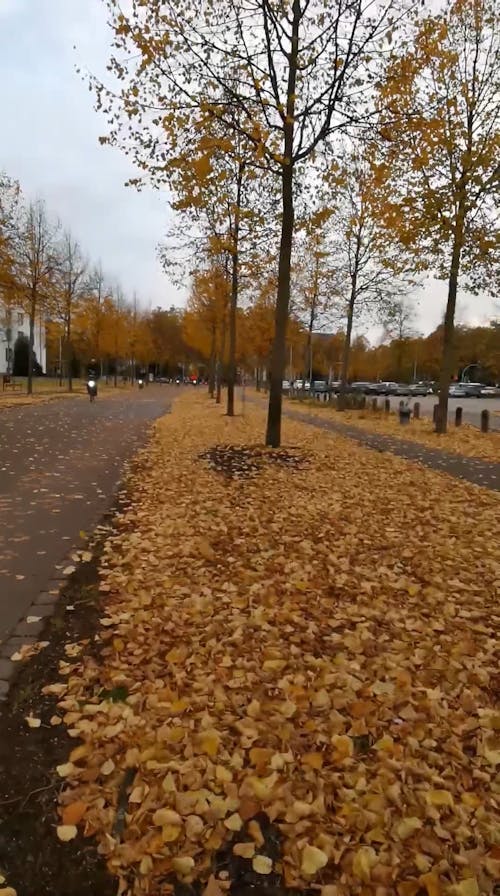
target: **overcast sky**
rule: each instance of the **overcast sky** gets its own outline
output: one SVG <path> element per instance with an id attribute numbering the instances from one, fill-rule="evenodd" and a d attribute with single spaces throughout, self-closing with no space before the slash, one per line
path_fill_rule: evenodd
<path id="1" fill-rule="evenodd" d="M 93 97 L 75 69 L 78 64 L 102 76 L 108 56 L 109 38 L 103 0 L 0 0 L 0 168 L 19 180 L 27 196 L 43 196 L 52 213 L 70 228 L 93 260 L 100 258 L 109 277 L 120 282 L 128 296 L 135 290 L 143 304 L 163 305 L 182 304 L 183 296 L 167 280 L 156 258 L 156 247 L 166 230 L 171 219 L 165 196 L 153 191 L 139 193 L 123 184 L 134 171 L 127 160 L 118 150 L 98 145 L 98 136 L 106 132 L 105 123 L 93 109 Z M 446 291 L 445 285 L 434 281 L 422 293 L 419 301 L 417 327 L 422 333 L 431 331 L 442 319 Z M 494 309 L 492 301 L 462 295 L 459 305 L 459 318 L 465 322 L 481 323 L 490 319 Z"/>

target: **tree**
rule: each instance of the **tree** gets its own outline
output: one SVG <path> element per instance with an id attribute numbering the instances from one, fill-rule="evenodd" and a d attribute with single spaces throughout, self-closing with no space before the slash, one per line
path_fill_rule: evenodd
<path id="1" fill-rule="evenodd" d="M 89 272 L 86 284 L 86 292 L 87 298 L 86 305 L 89 321 L 89 328 L 92 335 L 91 340 L 91 355 L 99 361 L 101 376 L 103 372 L 103 352 L 102 339 L 105 309 L 105 299 L 110 298 L 110 287 L 107 285 L 101 262 L 98 262 Z"/>
<path id="2" fill-rule="evenodd" d="M 20 193 L 19 184 L 0 172 L 0 326 L 5 330 L 7 346 L 7 372 L 11 372 L 13 352 L 11 345 L 12 341 L 12 315 L 15 286 L 15 227 Z"/>
<path id="3" fill-rule="evenodd" d="M 216 374 L 210 373 L 210 388 L 212 392 L 216 378 L 216 401 L 220 404 L 221 392 L 222 366 L 226 360 L 227 342 L 227 322 L 230 297 L 230 283 L 222 260 L 216 258 L 211 260 L 205 269 L 197 271 L 193 278 L 192 288 L 183 322 L 183 336 L 185 343 L 200 354 L 209 364 L 210 370 Z"/>
<path id="4" fill-rule="evenodd" d="M 15 267 L 14 271 L 16 300 L 29 316 L 29 335 L 28 394 L 32 394 L 33 384 L 34 335 L 36 321 L 49 306 L 54 297 L 55 276 L 57 269 L 57 256 L 55 242 L 58 226 L 49 221 L 43 200 L 35 200 L 21 207 L 16 227 L 15 240 Z"/>
<path id="5" fill-rule="evenodd" d="M 266 444 L 279 447 L 281 435 L 282 378 L 286 362 L 286 333 L 289 314 L 291 261 L 294 227 L 294 195 L 298 178 L 332 131 L 359 118 L 360 85 L 367 76 L 382 33 L 393 29 L 402 4 L 401 0 L 382 0 L 377 8 L 371 0 L 335 0 L 291 0 L 287 2 L 222 0 L 204 5 L 201 16 L 197 4 L 179 0 L 142 0 L 126 15 L 119 0 L 107 0 L 116 51 L 110 61 L 110 69 L 123 83 L 119 94 L 106 91 L 102 84 L 96 84 L 99 106 L 109 112 L 110 132 L 103 140 L 124 146 L 144 172 L 168 159 L 177 141 L 177 133 L 191 124 L 193 111 L 202 110 L 208 119 L 217 119 L 230 134 L 237 134 L 254 147 L 255 157 L 279 180 L 281 197 L 281 230 Z"/>
<path id="6" fill-rule="evenodd" d="M 392 300 L 406 287 L 401 277 L 405 269 L 405 260 L 399 248 L 385 239 L 379 223 L 380 209 L 385 197 L 372 175 L 370 150 L 364 145 L 361 149 L 352 147 L 345 150 L 345 161 L 341 167 L 335 166 L 331 174 L 338 198 L 337 210 L 334 216 L 335 240 L 331 248 L 335 266 L 337 284 L 346 283 L 345 315 L 346 319 L 344 346 L 342 360 L 339 408 L 343 408 L 349 370 L 353 326 L 356 315 L 360 313 L 372 316 L 385 316 Z"/>
<path id="7" fill-rule="evenodd" d="M 390 302 L 385 315 L 384 324 L 385 337 L 392 340 L 391 345 L 395 353 L 395 371 L 394 378 L 399 381 L 411 377 L 415 380 L 417 360 L 415 355 L 413 361 L 413 369 L 410 373 L 406 368 L 405 360 L 406 356 L 411 349 L 411 341 L 415 333 L 415 312 L 408 300 L 398 298 Z"/>
<path id="8" fill-rule="evenodd" d="M 302 240 L 298 239 L 293 268 L 292 282 L 294 298 L 292 304 L 294 312 L 305 319 L 307 332 L 304 362 L 303 388 L 305 389 L 306 379 L 312 380 L 313 370 L 313 333 L 324 320 L 327 313 L 332 311 L 338 298 L 338 290 L 336 286 L 334 273 L 331 268 L 331 260 L 325 231 L 328 220 L 331 216 L 331 211 L 325 207 L 309 214 L 303 225 L 304 229 Z"/>
<path id="9" fill-rule="evenodd" d="M 84 283 L 87 267 L 78 242 L 74 240 L 70 231 L 66 230 L 57 249 L 57 260 L 58 264 L 57 275 L 59 281 L 57 298 L 58 314 L 63 324 L 64 330 L 64 338 L 67 368 L 68 390 L 72 392 L 72 362 L 73 358 L 72 345 L 72 326 L 75 307 L 84 294 Z"/>
<path id="10" fill-rule="evenodd" d="M 442 335 L 442 358 L 439 387 L 438 433 L 447 431 L 448 391 L 455 363 L 455 316 L 458 288 L 460 284 L 475 292 L 484 287 L 486 272 L 489 284 L 498 283 L 498 266 L 500 235 L 496 205 L 500 188 L 500 33 L 496 0 L 447 0 L 444 11 L 427 17 L 418 27 L 412 48 L 393 53 L 380 92 L 383 108 L 380 119 L 381 146 L 378 173 L 388 192 L 384 221 L 403 245 L 431 267 L 437 265 L 437 274 L 449 283 Z"/>

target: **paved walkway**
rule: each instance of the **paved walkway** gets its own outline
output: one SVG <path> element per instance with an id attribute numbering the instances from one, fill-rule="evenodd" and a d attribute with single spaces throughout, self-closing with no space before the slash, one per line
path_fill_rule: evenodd
<path id="1" fill-rule="evenodd" d="M 62 566 L 72 545 L 83 544 L 79 536 L 80 531 L 90 532 L 111 503 L 122 473 L 124 463 L 144 441 L 151 422 L 169 409 L 173 391 L 167 386 L 150 386 L 146 389 L 120 396 L 100 397 L 92 404 L 85 398 L 70 399 L 42 405 L 0 411 L 0 647 L 40 593 L 46 591 L 62 577 Z"/>
<path id="2" fill-rule="evenodd" d="M 413 460 L 433 469 L 491 490 L 500 491 L 500 462 L 494 462 L 462 456 L 427 447 L 419 443 L 384 435 L 371 433 L 362 428 L 332 420 L 316 417 L 306 412 L 289 409 L 285 404 L 284 409 L 285 416 L 324 430 L 335 432 L 348 437 L 367 447 L 381 451 L 386 451 L 409 460 Z"/>

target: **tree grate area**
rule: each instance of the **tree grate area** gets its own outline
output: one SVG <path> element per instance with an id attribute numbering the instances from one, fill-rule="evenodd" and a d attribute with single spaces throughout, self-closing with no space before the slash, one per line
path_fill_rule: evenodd
<path id="1" fill-rule="evenodd" d="M 200 455 L 201 459 L 207 462 L 210 468 L 229 479 L 252 478 L 262 472 L 266 465 L 273 465 L 280 466 L 293 470 L 302 469 L 307 466 L 308 460 L 306 455 L 300 449 L 292 447 L 273 449 L 262 446 L 216 445 Z"/>

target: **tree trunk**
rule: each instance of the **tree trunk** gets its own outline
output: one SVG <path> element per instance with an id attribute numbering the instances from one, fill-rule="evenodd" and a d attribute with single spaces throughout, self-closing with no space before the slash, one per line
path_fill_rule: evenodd
<path id="1" fill-rule="evenodd" d="M 216 398 L 216 403 L 220 405 L 222 394 L 222 377 L 224 369 L 224 360 L 226 340 L 226 321 L 225 310 L 222 322 L 221 336 L 220 353 L 217 362 L 217 375 Z"/>
<path id="2" fill-rule="evenodd" d="M 215 387 L 215 380 L 216 376 L 215 365 L 216 364 L 215 355 L 213 351 L 211 351 L 209 363 L 208 388 L 209 397 L 214 399 Z"/>
<path id="3" fill-rule="evenodd" d="M 28 367 L 28 372 L 27 395 L 33 395 L 33 369 L 34 347 L 35 322 L 36 306 L 36 298 L 32 298 L 31 307 L 29 317 L 29 344 Z"/>
<path id="4" fill-rule="evenodd" d="M 285 120 L 283 126 L 282 197 L 282 215 L 278 275 L 278 283 L 275 313 L 275 328 L 270 367 L 270 385 L 266 437 L 266 445 L 275 448 L 279 447 L 281 442 L 282 391 L 282 385 L 286 362 L 286 338 L 289 313 L 290 291 L 291 258 L 294 227 L 294 203 L 293 198 L 294 164 L 293 156 L 294 146 L 295 99 L 298 61 L 299 29 L 302 14 L 300 0 L 293 0 L 292 7 L 291 47 L 288 59 L 287 103 Z"/>
<path id="5" fill-rule="evenodd" d="M 222 379 L 221 362 L 219 357 L 217 357 L 216 364 L 216 404 L 221 404 L 222 383 Z"/>
<path id="6" fill-rule="evenodd" d="M 66 334 L 66 344 L 67 362 L 68 368 L 67 372 L 68 386 L 68 391 L 71 392 L 73 391 L 72 356 L 71 343 L 72 332 L 71 327 L 72 323 L 70 310 L 68 310 Z"/>
<path id="7" fill-rule="evenodd" d="M 352 278 L 350 298 L 349 301 L 346 327 L 346 331 L 343 349 L 341 374 L 339 392 L 339 399 L 338 406 L 339 410 L 345 410 L 345 401 L 348 373 L 350 355 L 352 332 L 355 304 L 356 300 L 357 278 L 357 273 L 355 273 Z"/>
<path id="8" fill-rule="evenodd" d="M 455 236 L 448 285 L 448 295 L 443 327 L 442 360 L 439 381 L 439 394 L 437 418 L 435 424 L 435 431 L 440 434 L 445 434 L 447 430 L 448 414 L 448 402 L 449 388 L 453 374 L 455 339 L 455 315 L 462 244 L 462 233 L 459 225 Z"/>
<path id="9" fill-rule="evenodd" d="M 231 293 L 229 315 L 229 353 L 227 407 L 227 416 L 234 416 L 234 398 L 236 378 L 236 335 L 239 277 L 239 241 L 240 219 L 242 185 L 245 163 L 241 160 L 238 166 L 236 199 L 233 230 L 232 251 Z"/>

